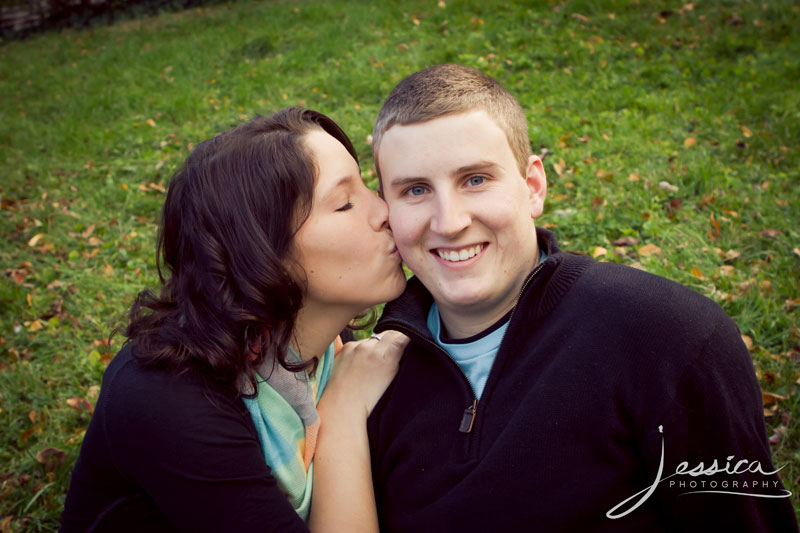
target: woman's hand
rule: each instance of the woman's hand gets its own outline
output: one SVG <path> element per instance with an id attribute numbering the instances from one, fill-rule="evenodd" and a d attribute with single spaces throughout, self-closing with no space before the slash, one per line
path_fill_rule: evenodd
<path id="1" fill-rule="evenodd" d="M 373 490 L 366 419 L 396 374 L 401 356 L 410 339 L 397 331 L 386 331 L 377 336 L 344 345 L 335 362 L 333 372 L 318 405 L 321 423 L 314 460 L 314 480 L 312 505 L 309 527 L 315 533 L 375 533 L 379 527 Z"/>
<path id="2" fill-rule="evenodd" d="M 408 337 L 401 333 L 389 330 L 364 340 L 346 343 L 336 358 L 333 371 L 319 404 L 320 411 L 325 411 L 332 408 L 338 411 L 345 411 L 349 413 L 361 412 L 366 419 L 396 374 L 403 352 L 409 341 Z"/>

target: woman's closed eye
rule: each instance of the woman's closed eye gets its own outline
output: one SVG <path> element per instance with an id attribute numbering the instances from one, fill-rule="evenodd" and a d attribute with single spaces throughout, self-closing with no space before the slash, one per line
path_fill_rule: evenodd
<path id="1" fill-rule="evenodd" d="M 339 212 L 346 211 L 352 208 L 353 206 L 353 204 L 349 201 L 342 206 L 336 209 L 335 211 Z"/>

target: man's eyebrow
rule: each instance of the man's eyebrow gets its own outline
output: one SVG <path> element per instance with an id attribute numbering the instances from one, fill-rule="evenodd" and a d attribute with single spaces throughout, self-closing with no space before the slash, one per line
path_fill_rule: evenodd
<path id="1" fill-rule="evenodd" d="M 500 167 L 495 162 L 489 161 L 480 161 L 478 162 L 460 167 L 451 173 L 451 175 L 459 175 L 466 174 L 477 171 L 482 170 L 487 170 Z"/>
<path id="2" fill-rule="evenodd" d="M 451 176 L 461 175 L 483 170 L 484 171 L 496 168 L 500 168 L 498 164 L 491 161 L 485 160 L 465 165 L 458 168 L 451 172 Z M 406 177 L 401 177 L 393 179 L 389 182 L 389 187 L 400 187 L 420 181 L 424 181 L 426 178 L 419 176 L 410 176 Z"/>

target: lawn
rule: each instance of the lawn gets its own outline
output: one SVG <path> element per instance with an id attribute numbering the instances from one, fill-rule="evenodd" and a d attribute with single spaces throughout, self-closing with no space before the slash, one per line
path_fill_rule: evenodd
<path id="1" fill-rule="evenodd" d="M 478 67 L 506 84 L 528 112 L 533 150 L 544 157 L 550 192 L 541 224 L 556 232 L 565 248 L 603 260 L 628 264 L 674 279 L 716 300 L 736 320 L 749 347 L 764 394 L 766 426 L 783 480 L 800 509 L 800 378 L 800 170 L 800 7 L 793 1 L 747 2 L 614 1 L 510 2 L 432 1 L 382 3 L 331 1 L 262 2 L 242 1 L 124 21 L 109 26 L 44 34 L 22 41 L 0 43 L 0 271 L 0 524 L 2 531 L 57 530 L 70 473 L 96 399 L 103 370 L 124 338 L 108 334 L 123 324 L 135 293 L 156 283 L 154 248 L 159 211 L 170 175 L 197 143 L 254 115 L 298 104 L 330 114 L 354 139 L 368 183 L 376 184 L 368 136 L 383 98 L 403 76 L 433 63 L 456 62 Z"/>

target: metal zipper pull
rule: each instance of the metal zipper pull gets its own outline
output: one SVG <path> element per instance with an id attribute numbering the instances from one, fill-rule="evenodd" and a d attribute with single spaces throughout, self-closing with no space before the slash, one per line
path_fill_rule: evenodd
<path id="1" fill-rule="evenodd" d="M 459 431 L 463 433 L 470 433 L 472 429 L 476 414 L 477 400 L 478 399 L 474 399 L 472 404 L 465 409 L 460 423 Z"/>

